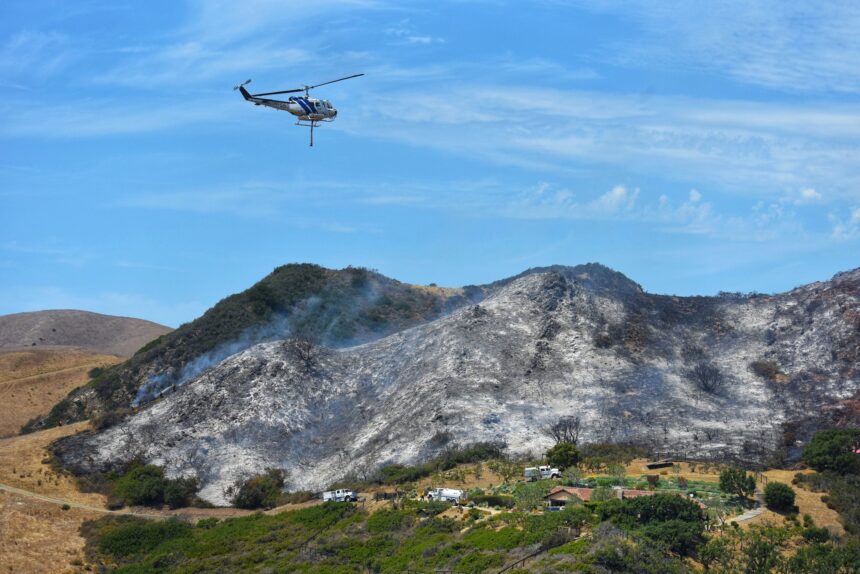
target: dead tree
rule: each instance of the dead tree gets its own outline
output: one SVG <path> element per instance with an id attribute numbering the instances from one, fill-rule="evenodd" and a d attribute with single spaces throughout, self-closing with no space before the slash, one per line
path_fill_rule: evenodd
<path id="1" fill-rule="evenodd" d="M 294 359 L 305 373 L 310 373 L 315 371 L 318 362 L 319 348 L 318 342 L 315 337 L 304 335 L 289 337 L 284 343 L 284 347 L 290 357 Z"/>
<path id="2" fill-rule="evenodd" d="M 558 443 L 568 443 L 577 445 L 582 428 L 581 420 L 579 416 L 565 416 L 559 418 L 555 423 L 543 428 L 543 432 Z"/>

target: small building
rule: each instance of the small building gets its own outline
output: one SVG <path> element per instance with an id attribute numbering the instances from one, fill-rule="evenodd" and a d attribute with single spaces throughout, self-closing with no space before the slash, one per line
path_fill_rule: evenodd
<path id="1" fill-rule="evenodd" d="M 566 506 L 570 502 L 589 501 L 593 489 L 589 488 L 570 487 L 564 486 L 559 486 L 552 489 L 548 494 L 543 497 L 547 505 L 552 508 L 558 508 Z"/>

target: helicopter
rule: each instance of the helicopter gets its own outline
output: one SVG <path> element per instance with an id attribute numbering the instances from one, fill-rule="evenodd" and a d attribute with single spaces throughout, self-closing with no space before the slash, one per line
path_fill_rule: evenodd
<path id="1" fill-rule="evenodd" d="M 310 146 L 313 147 L 313 138 L 314 128 L 321 122 L 333 122 L 337 115 L 337 111 L 331 104 L 329 100 L 323 100 L 309 97 L 309 91 L 318 87 L 365 75 L 361 73 L 314 85 L 306 85 L 300 88 L 288 90 L 251 94 L 243 87 L 250 83 L 251 78 L 233 88 L 240 91 L 244 99 L 257 105 L 261 105 L 288 112 L 298 117 L 296 125 L 310 127 Z M 262 97 L 280 94 L 298 93 L 303 91 L 305 96 L 291 96 L 285 101 Z"/>

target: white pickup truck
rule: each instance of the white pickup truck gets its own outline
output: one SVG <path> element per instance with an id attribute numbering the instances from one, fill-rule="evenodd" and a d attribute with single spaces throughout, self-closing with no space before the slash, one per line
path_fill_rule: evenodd
<path id="1" fill-rule="evenodd" d="M 443 488 L 436 488 L 427 490 L 426 498 L 429 500 L 442 501 L 448 501 L 458 503 L 464 498 L 464 493 L 462 490 Z"/>
<path id="2" fill-rule="evenodd" d="M 526 467 L 524 473 L 524 478 L 528 481 L 534 481 L 542 479 L 554 479 L 562 477 L 559 469 L 551 467 L 547 465 L 543 465 L 538 467 Z"/>
<path id="3" fill-rule="evenodd" d="M 354 502 L 358 500 L 356 492 L 348 489 L 338 489 L 336 490 L 323 492 L 323 502 Z"/>

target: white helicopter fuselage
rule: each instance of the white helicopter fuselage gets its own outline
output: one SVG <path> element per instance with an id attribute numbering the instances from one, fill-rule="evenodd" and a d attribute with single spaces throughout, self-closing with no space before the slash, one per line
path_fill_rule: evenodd
<path id="1" fill-rule="evenodd" d="M 288 106 L 287 111 L 296 116 L 301 120 L 310 121 L 332 121 L 337 115 L 337 111 L 328 100 L 321 100 L 304 96 L 305 97 L 290 97 L 288 101 Z"/>

